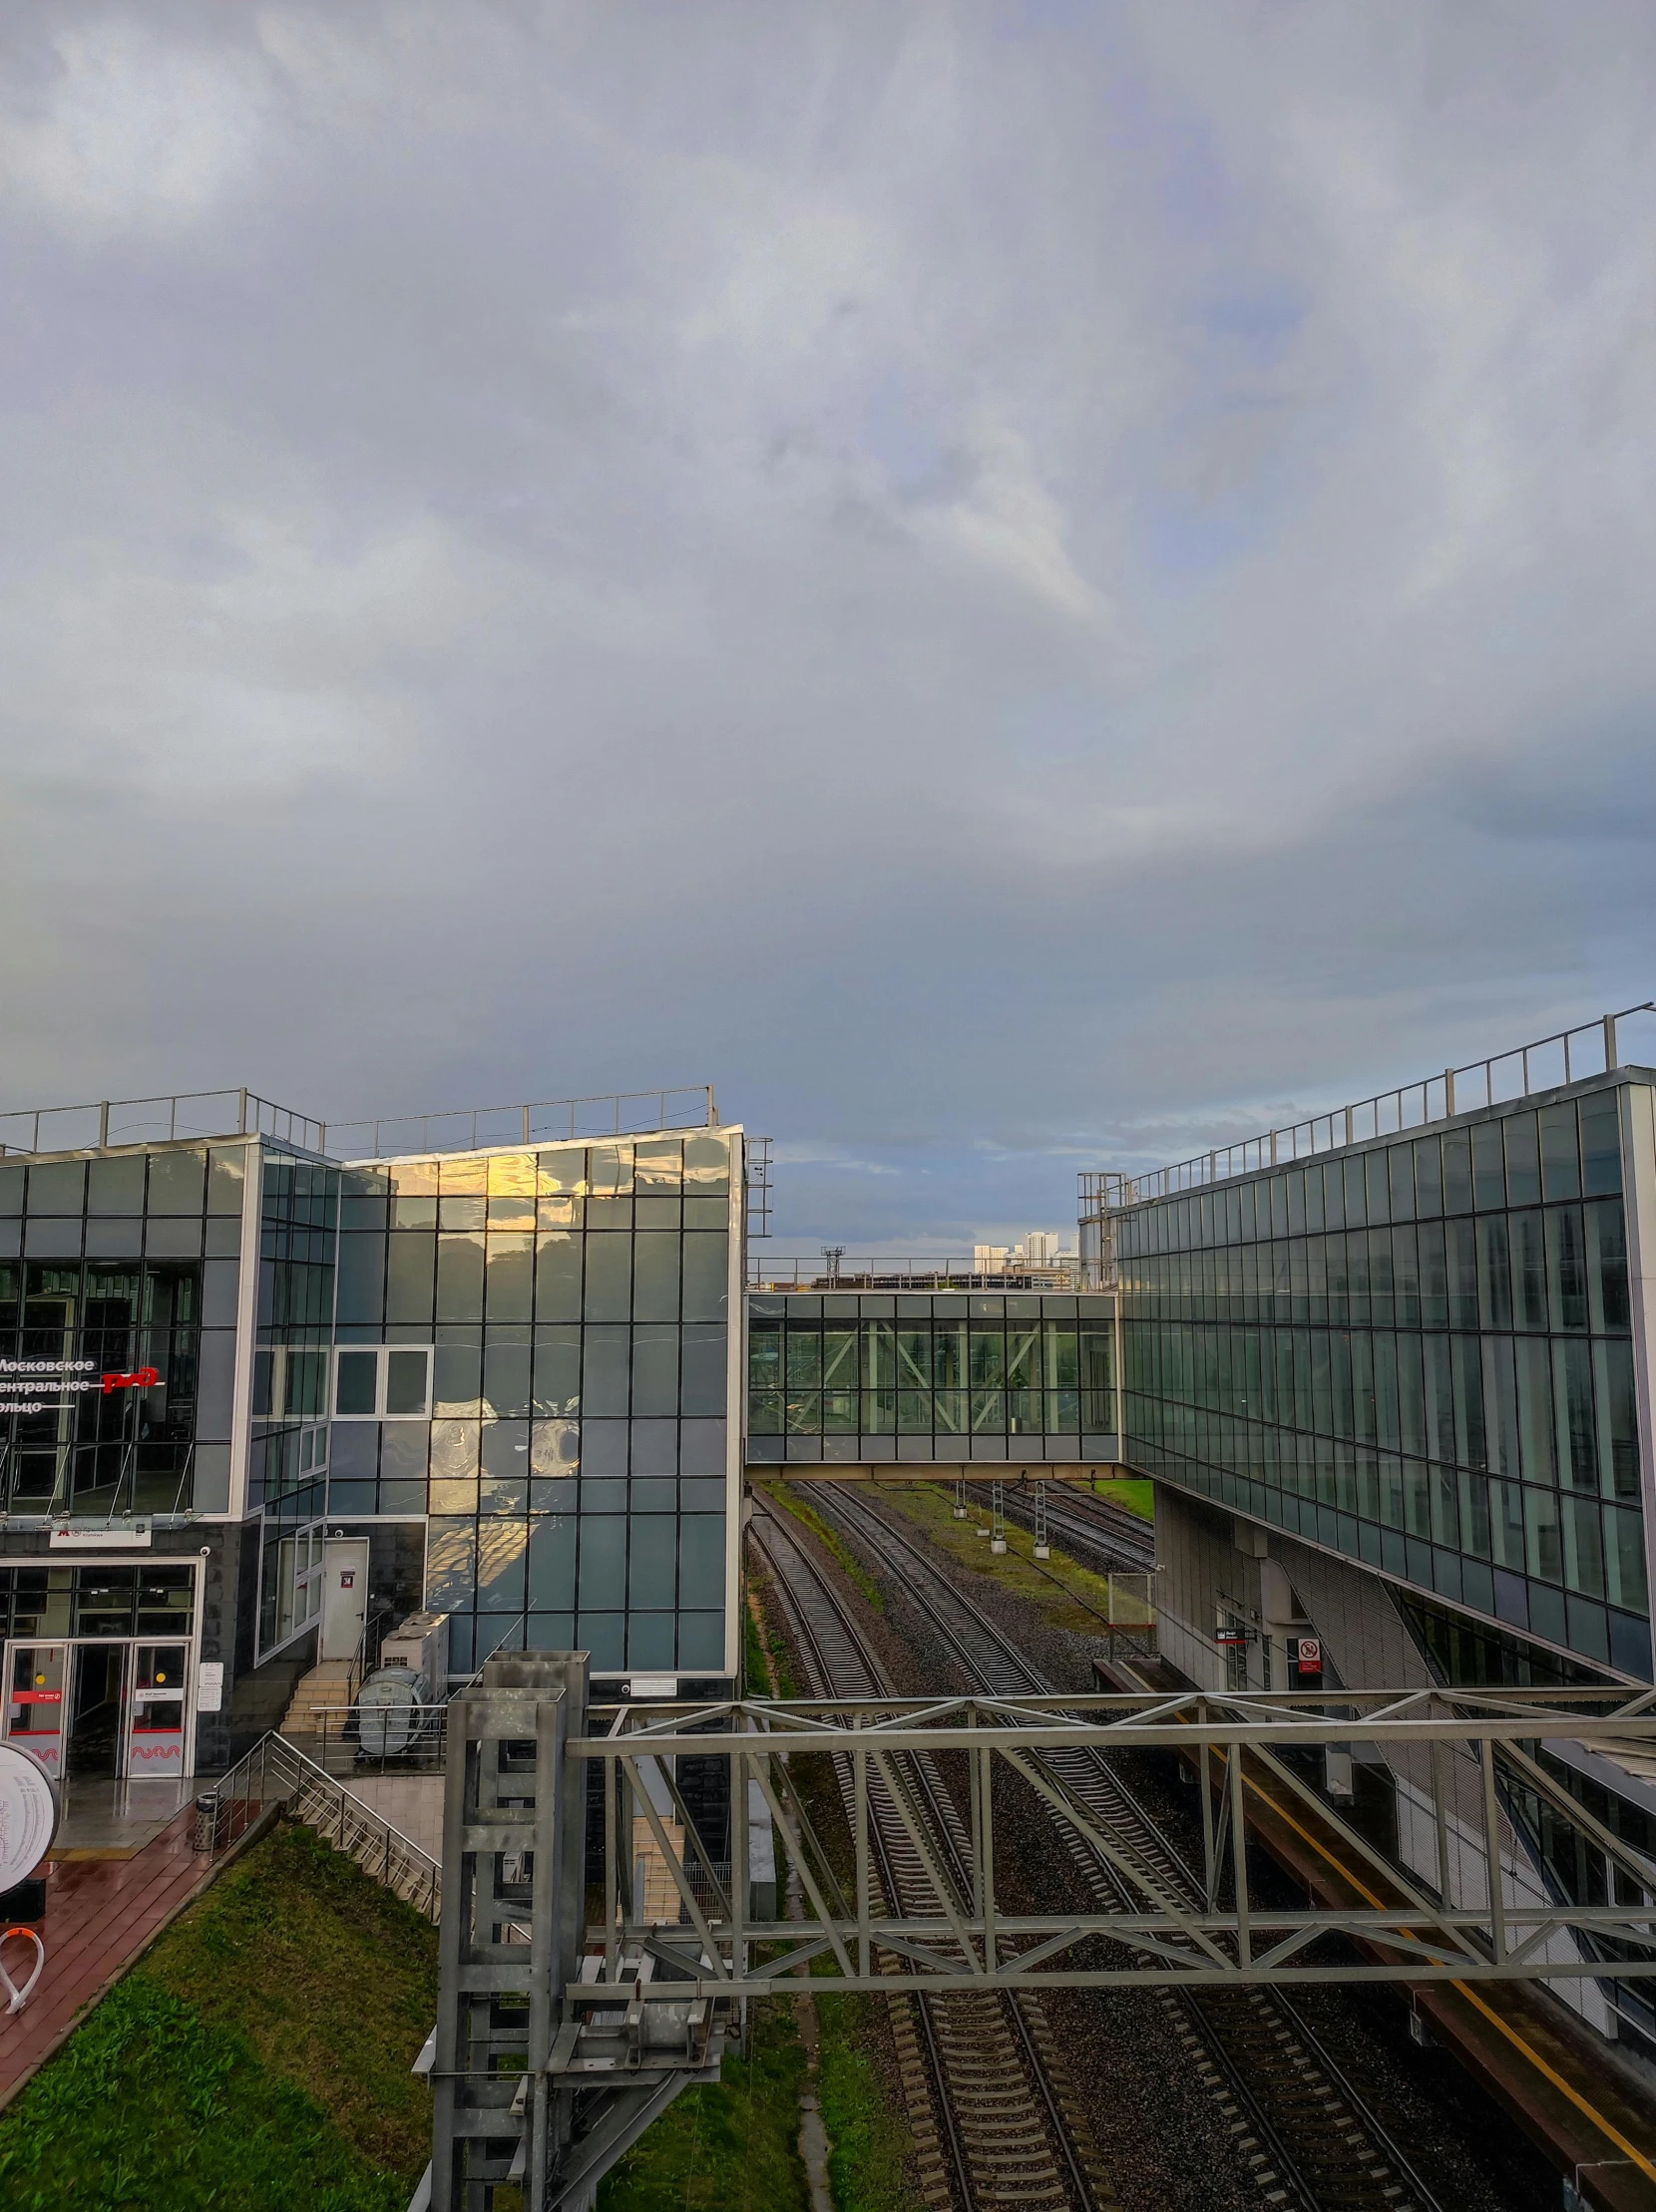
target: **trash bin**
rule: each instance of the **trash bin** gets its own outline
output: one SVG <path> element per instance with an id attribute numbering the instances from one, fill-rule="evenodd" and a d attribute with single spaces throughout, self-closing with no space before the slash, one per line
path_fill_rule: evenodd
<path id="1" fill-rule="evenodd" d="M 216 1793 L 199 1794 L 195 1801 L 195 1814 L 193 1834 L 193 1851 L 209 1854 L 217 1849 L 219 1834 L 220 1802 Z"/>

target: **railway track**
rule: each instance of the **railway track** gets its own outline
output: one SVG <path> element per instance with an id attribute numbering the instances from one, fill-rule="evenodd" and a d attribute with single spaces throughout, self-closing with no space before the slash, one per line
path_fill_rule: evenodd
<path id="1" fill-rule="evenodd" d="M 1154 1528 L 1139 1517 L 1090 1493 L 1054 1482 L 1046 1486 L 1045 1518 L 1049 1532 L 1058 1538 L 1080 1563 L 1105 1572 L 1147 1573 L 1155 1568 Z M 1035 1525 L 1035 1505 L 1025 1484 L 1006 1483 L 1002 1497 L 1007 1515 L 1027 1530 Z"/>
<path id="2" fill-rule="evenodd" d="M 893 2034 L 927 2203 L 974 2212 L 1015 2205 L 1036 2212 L 1114 2212 L 1116 2201 L 1106 2173 L 1091 2151 L 1089 2133 L 1038 1998 L 986 1991 L 924 1998 L 905 1989 L 893 1996 Z M 766 1563 L 816 1696 L 889 1696 L 891 1681 L 841 1598 L 812 1558 L 773 1517 L 755 1513 L 748 1536 Z M 935 1915 L 937 1898 L 918 1851 L 889 1793 L 871 1776 L 869 1806 L 878 1880 L 887 1905 L 904 1912 Z M 970 1896 L 966 1830 L 957 1806 L 928 1757 L 904 1758 L 904 1780 L 924 1809 L 927 1825 L 963 1896 Z M 910 1980 L 895 1957 L 885 1955 L 881 1967 L 899 1981 Z M 838 1761 L 840 1786 L 849 1806 L 850 1772 Z"/>
<path id="3" fill-rule="evenodd" d="M 1210 2095 L 1263 2202 L 1306 2212 L 1443 2212 L 1438 2200 L 1294 2005 L 1276 1990 L 1192 1993 L 1169 1988 L 1158 1993 L 1193 2079 Z M 1051 1692 L 1034 1664 L 902 1529 L 861 1498 L 838 1494 L 820 1511 L 869 1557 L 902 1567 L 904 1588 L 975 1686 L 997 1693 Z M 1203 1897 L 1200 1879 L 1108 1758 L 1093 1750 L 1043 1752 L 1039 1761 L 1135 1859 L 1194 1903 Z M 1072 1831 L 1064 1829 L 1067 1853 L 1100 1906 L 1126 1904 L 1124 1887 Z"/>

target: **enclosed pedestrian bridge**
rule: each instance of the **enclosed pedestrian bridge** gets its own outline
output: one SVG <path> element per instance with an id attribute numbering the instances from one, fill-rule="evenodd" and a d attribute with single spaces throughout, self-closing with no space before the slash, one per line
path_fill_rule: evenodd
<path id="1" fill-rule="evenodd" d="M 1111 1470 L 1118 1458 L 1114 1294 L 1087 1289 L 1073 1264 L 988 1268 L 969 1260 L 851 1260 L 830 1253 L 813 1261 L 749 1259 L 748 1469 L 782 1468 L 794 1473 L 978 1472 L 988 1476 L 1037 1469 L 1046 1479 L 1082 1479 Z"/>

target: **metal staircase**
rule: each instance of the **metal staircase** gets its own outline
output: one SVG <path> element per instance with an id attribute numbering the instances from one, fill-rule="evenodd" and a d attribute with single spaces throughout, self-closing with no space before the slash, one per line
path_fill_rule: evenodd
<path id="1" fill-rule="evenodd" d="M 230 1847 L 269 1807 L 281 1805 L 433 1922 L 439 1918 L 442 1872 L 436 1861 L 280 1733 L 268 1732 L 198 1803 L 197 1847 L 216 1854 Z"/>

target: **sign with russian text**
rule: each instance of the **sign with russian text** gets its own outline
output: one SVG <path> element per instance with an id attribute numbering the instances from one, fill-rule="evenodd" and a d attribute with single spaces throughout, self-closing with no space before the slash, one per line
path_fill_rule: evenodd
<path id="1" fill-rule="evenodd" d="M 150 1520 L 146 1518 L 117 1523 L 92 1520 L 80 1522 L 65 1520 L 54 1523 L 49 1533 L 49 1549 L 53 1551 L 150 1548 L 152 1544 L 152 1526 Z"/>
<path id="2" fill-rule="evenodd" d="M 13 1413 L 29 1415 L 62 1410 L 84 1392 L 107 1396 L 119 1390 L 152 1388 L 160 1383 L 159 1369 L 147 1365 L 129 1371 L 103 1370 L 97 1361 L 86 1359 L 30 1359 L 0 1358 L 0 1414 Z"/>

